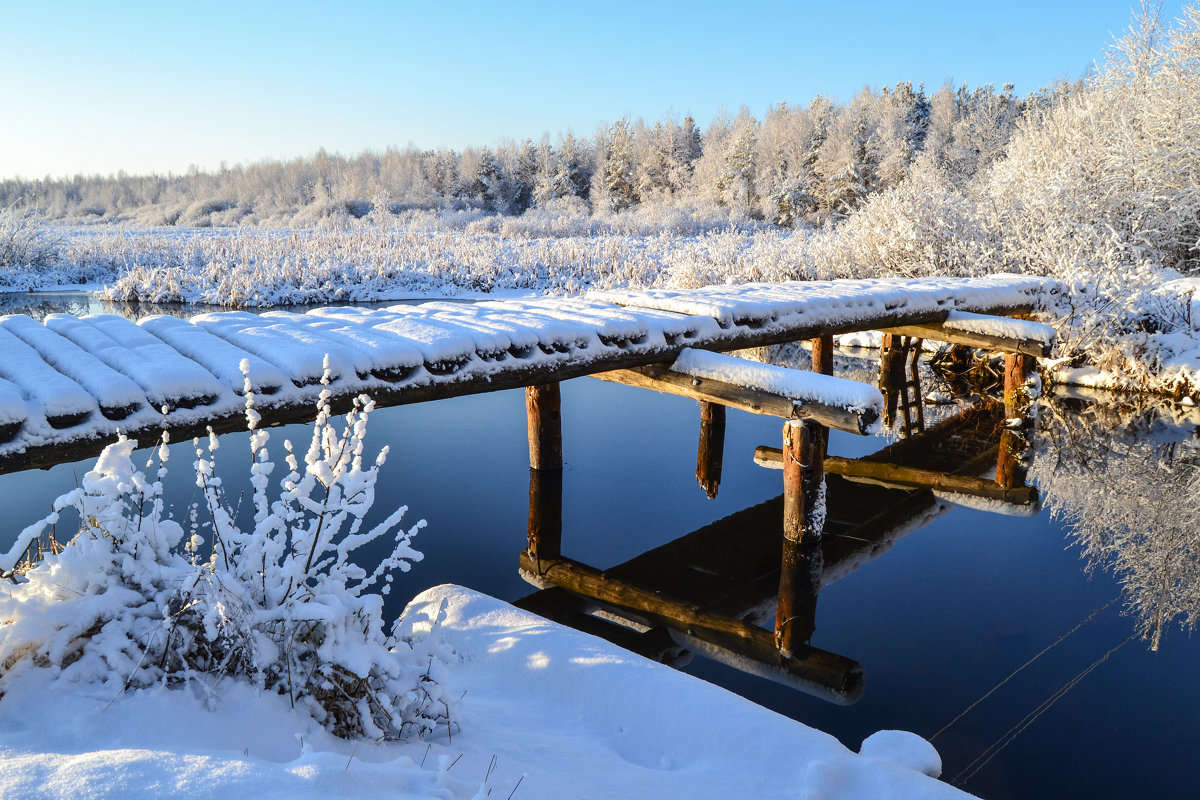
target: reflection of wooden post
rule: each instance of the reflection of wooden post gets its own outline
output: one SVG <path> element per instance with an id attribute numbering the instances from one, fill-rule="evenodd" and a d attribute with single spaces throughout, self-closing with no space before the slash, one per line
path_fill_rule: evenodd
<path id="1" fill-rule="evenodd" d="M 531 386 L 526 389 L 530 475 L 528 536 L 530 553 L 537 562 L 560 556 L 562 523 L 562 445 L 559 384 L 554 383 L 537 386 Z"/>
<path id="2" fill-rule="evenodd" d="M 532 469 L 556 469 L 562 467 L 562 441 L 560 411 L 560 392 L 558 383 L 527 387 L 526 392 L 530 465 Z"/>
<path id="3" fill-rule="evenodd" d="M 1004 393 L 1005 413 L 1008 418 L 1023 418 L 1028 414 L 1030 401 L 1026 382 L 1033 371 L 1035 363 L 1033 357 L 1023 354 L 1005 354 L 1005 372 Z"/>
<path id="4" fill-rule="evenodd" d="M 895 420 L 899 393 L 904 382 L 904 359 L 902 347 L 902 337 L 894 334 L 884 333 L 882 337 L 880 360 L 879 388 L 885 399 L 884 426 L 891 426 Z"/>
<path id="5" fill-rule="evenodd" d="M 530 469 L 528 535 L 529 554 L 540 567 L 540 561 L 556 559 L 561 556 L 563 470 L 559 469 Z"/>
<path id="6" fill-rule="evenodd" d="M 710 500 L 716 497 L 721 479 L 726 413 L 725 406 L 701 400 L 701 423 L 697 459 L 696 478 Z"/>
<path id="7" fill-rule="evenodd" d="M 906 426 L 909 425 L 909 405 L 908 388 L 911 387 L 912 391 L 911 401 L 916 411 L 916 431 L 925 431 L 925 423 L 923 413 L 923 400 L 920 382 L 920 359 L 924 340 L 918 338 L 913 341 L 909 372 L 910 382 L 906 387 L 904 400 L 905 406 Z M 911 426 L 908 433 L 912 432 Z"/>
<path id="8" fill-rule="evenodd" d="M 1005 354 L 1005 365 L 1004 404 L 1006 420 L 1022 420 L 1021 427 L 1006 427 L 1001 435 L 995 482 L 1007 489 L 1026 485 L 1027 470 L 1022 459 L 1029 445 L 1023 432 L 1030 408 L 1030 399 L 1026 385 L 1035 363 L 1033 357 L 1022 354 Z"/>
<path id="9" fill-rule="evenodd" d="M 784 559 L 776 615 L 776 640 L 785 655 L 812 636 L 814 621 L 810 618 L 815 612 L 815 597 L 807 598 L 813 591 L 810 566 L 812 560 L 804 558 L 804 549 L 816 550 L 824 522 L 824 477 L 820 427 L 812 422 L 789 420 L 783 427 L 784 488 L 783 517 Z"/>
<path id="10" fill-rule="evenodd" d="M 781 572 L 777 603 L 775 629 L 777 646 L 785 657 L 791 657 L 798 645 L 807 644 L 815 631 L 816 606 L 821 574 L 821 551 L 818 538 L 814 537 L 799 542 L 785 537 L 783 541 Z"/>

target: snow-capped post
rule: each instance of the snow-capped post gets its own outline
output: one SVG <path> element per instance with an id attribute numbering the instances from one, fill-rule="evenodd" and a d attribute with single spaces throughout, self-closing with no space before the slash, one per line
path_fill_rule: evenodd
<path id="1" fill-rule="evenodd" d="M 535 470 L 550 469 L 560 469 L 562 465 L 562 443 L 560 409 L 560 391 L 558 382 L 527 387 L 526 392 L 530 467 Z"/>
<path id="2" fill-rule="evenodd" d="M 815 627 L 815 592 L 813 572 L 813 553 L 819 553 L 819 540 L 825 520 L 825 490 L 821 426 L 813 422 L 791 419 L 783 425 L 784 491 L 783 512 L 783 557 L 776 615 L 776 642 L 784 656 L 790 655 L 797 645 L 804 644 L 810 639 Z"/>
<path id="3" fill-rule="evenodd" d="M 709 499 L 716 498 L 721 478 L 726 416 L 726 408 L 721 404 L 700 400 L 701 421 L 697 460 L 696 477 Z"/>
<path id="4" fill-rule="evenodd" d="M 556 558 L 560 556 L 562 521 L 562 443 L 560 409 L 561 402 L 559 383 L 528 386 L 526 391 L 530 472 L 528 534 L 530 555 L 539 566 L 543 560 Z"/>
<path id="5" fill-rule="evenodd" d="M 798 541 L 821 535 L 825 516 L 823 455 L 817 445 L 820 440 L 820 424 L 808 420 L 790 419 L 783 426 L 784 495 L 783 516 L 783 538 Z"/>

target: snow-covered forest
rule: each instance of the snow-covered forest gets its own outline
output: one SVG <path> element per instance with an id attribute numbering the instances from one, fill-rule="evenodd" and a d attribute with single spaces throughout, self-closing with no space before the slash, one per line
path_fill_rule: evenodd
<path id="1" fill-rule="evenodd" d="M 320 152 L 311 157 L 179 175 L 51 178 L 33 181 L 12 179 L 0 183 L 0 205 L 19 202 L 37 207 L 55 220 L 197 227 L 261 224 L 295 227 L 344 224 L 361 218 L 385 225 L 407 211 L 456 210 L 515 216 L 533 209 L 555 208 L 604 216 L 646 203 L 665 202 L 722 208 L 727 218 L 764 220 L 780 226 L 840 219 L 857 209 L 870 194 L 901 185 L 921 160 L 942 171 L 956 185 L 964 184 L 1002 155 L 1021 118 L 1042 113 L 1072 89 L 1065 84 L 1021 98 L 1011 88 L 944 86 L 934 92 L 902 83 L 879 90 L 864 88 L 846 105 L 821 96 L 800 107 L 780 102 L 759 121 L 744 107 L 735 117 L 722 113 L 702 132 L 691 117 L 653 121 L 620 119 L 585 138 L 570 134 L 463 150 L 391 150 L 348 157 Z"/>

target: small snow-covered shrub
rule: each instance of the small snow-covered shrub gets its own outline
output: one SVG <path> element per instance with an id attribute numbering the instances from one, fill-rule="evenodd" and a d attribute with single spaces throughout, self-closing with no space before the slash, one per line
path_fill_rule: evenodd
<path id="1" fill-rule="evenodd" d="M 135 443 L 124 438 L 107 448 L 79 487 L 55 500 L 53 514 L 24 531 L 8 555 L 0 558 L 0 577 L 12 583 L 0 589 L 0 694 L 12 676 L 36 667 L 55 669 L 68 679 L 132 689 L 158 683 L 187 683 L 201 691 L 213 691 L 219 678 L 246 679 L 263 690 L 284 694 L 339 736 L 390 739 L 425 734 L 450 725 L 453 702 L 446 687 L 445 656 L 435 636 L 405 636 L 399 620 L 386 636 L 381 612 L 393 569 L 405 570 L 422 556 L 409 543 L 425 522 L 402 529 L 403 506 L 369 530 L 363 530 L 386 447 L 372 465 L 362 460 L 367 418 L 374 404 L 365 398 L 356 401 L 340 434 L 331 420 L 327 374 L 311 442 L 302 463 L 285 441 L 287 472 L 273 501 L 268 490 L 273 468 L 247 379 L 247 416 L 250 432 L 253 525 L 243 529 L 226 499 L 212 459 L 218 442 L 211 434 L 206 449 L 196 442 L 196 478 L 201 500 L 182 523 L 165 512 L 162 484 L 169 448 L 159 446 L 157 474 L 149 477 L 131 461 Z M 79 532 L 58 552 L 19 566 L 16 561 L 68 507 L 79 513 Z M 390 554 L 371 572 L 355 562 L 355 555 L 384 535 L 394 538 Z"/>
<path id="2" fill-rule="evenodd" d="M 59 239 L 51 234 L 38 214 L 32 210 L 9 206 L 0 208 L 0 267 L 6 270 L 31 270 L 48 267 L 57 260 L 61 243 Z"/>

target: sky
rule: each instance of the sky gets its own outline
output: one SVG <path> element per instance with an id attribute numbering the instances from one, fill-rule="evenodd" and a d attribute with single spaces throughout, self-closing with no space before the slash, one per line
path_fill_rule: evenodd
<path id="1" fill-rule="evenodd" d="M 93 2 L 0 0 L 0 178 L 183 172 L 311 155 L 320 149 L 347 155 L 398 147 L 458 149 L 570 132 L 584 136 L 622 116 L 649 120 L 692 115 L 703 127 L 719 113 L 747 106 L 760 118 L 773 103 L 804 104 L 819 93 L 847 101 L 862 87 L 924 82 L 930 92 L 946 82 L 1002 85 L 1011 81 L 1022 95 L 1061 78 L 1078 79 L 1129 26 L 1132 12 L 1130 0 L 938 0 L 934 2 L 753 2 L 623 0 L 358 2 Z M 1163 16 L 1177 18 L 1186 0 L 1166 0 Z"/>

